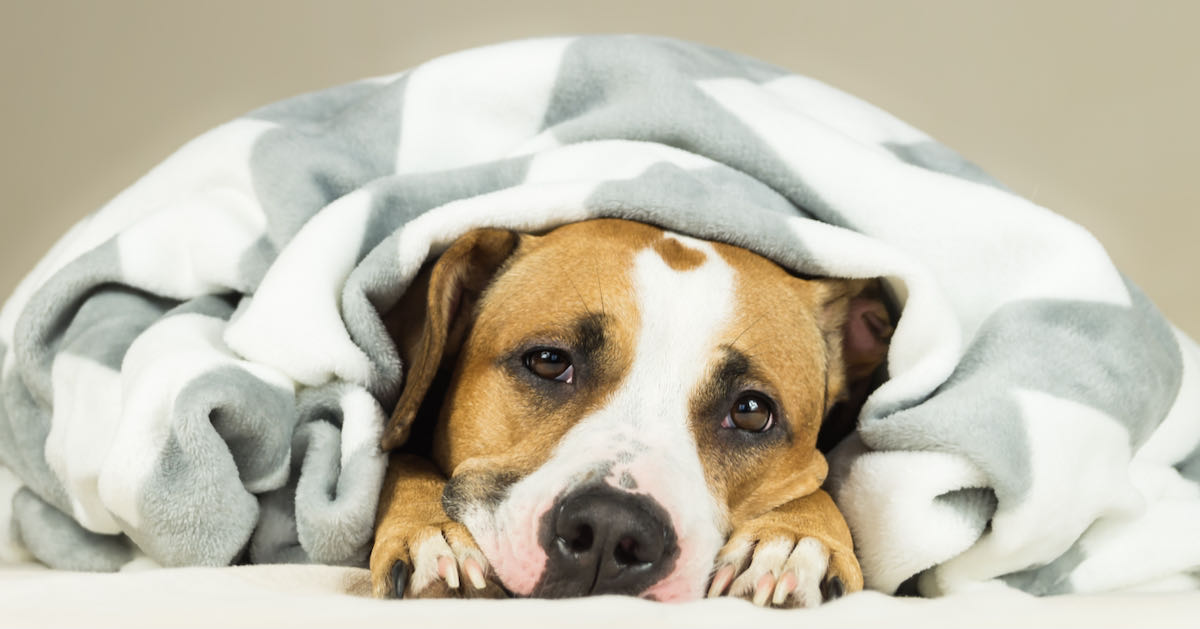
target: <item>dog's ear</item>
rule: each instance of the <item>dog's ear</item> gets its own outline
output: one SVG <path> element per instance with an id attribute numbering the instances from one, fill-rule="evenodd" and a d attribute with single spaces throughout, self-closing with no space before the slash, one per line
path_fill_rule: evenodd
<path id="1" fill-rule="evenodd" d="M 826 341 L 829 371 L 826 392 L 830 405 L 820 436 L 818 446 L 825 451 L 854 429 L 858 413 L 866 398 L 877 384 L 875 376 L 886 358 L 894 326 L 885 299 L 882 283 L 877 279 L 832 279 L 819 281 L 823 288 L 819 293 L 822 304 L 818 312 L 818 320 Z"/>
<path id="2" fill-rule="evenodd" d="M 426 265 L 413 280 L 398 304 L 384 318 L 386 327 L 396 343 L 403 363 L 405 376 L 400 398 L 384 431 L 381 445 L 385 451 L 397 448 L 405 443 L 423 401 L 440 368 L 455 357 L 471 325 L 478 299 L 496 273 L 517 247 L 519 236 L 514 232 L 496 229 L 477 229 L 457 239 L 434 263 Z"/>

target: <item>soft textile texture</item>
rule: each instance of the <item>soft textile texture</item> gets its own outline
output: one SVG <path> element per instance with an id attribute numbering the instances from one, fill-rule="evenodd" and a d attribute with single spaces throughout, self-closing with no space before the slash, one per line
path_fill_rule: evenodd
<path id="1" fill-rule="evenodd" d="M 595 216 L 623 217 L 752 249 L 801 274 L 885 278 L 901 312 L 888 357 L 889 380 L 868 399 L 857 434 L 832 453 L 830 487 L 851 525 L 869 586 L 890 593 L 910 579 L 930 595 L 997 579 L 1030 592 L 1102 591 L 1141 585 L 1190 586 L 1200 560 L 1200 399 L 1195 348 L 1117 271 L 1087 231 L 1007 191 L 974 166 L 907 125 L 821 83 L 730 53 L 671 40 L 636 37 L 586 37 L 522 41 L 447 56 L 398 75 L 367 80 L 267 106 L 199 137 L 67 234 L 19 287 L 0 315 L 0 461 L 25 485 L 13 494 L 10 534 L 49 566 L 112 571 L 142 552 L 164 565 L 222 565 L 241 561 L 358 564 L 366 557 L 385 460 L 376 448 L 384 416 L 396 400 L 402 365 L 380 322 L 422 263 L 472 227 L 489 226 L 538 231 Z"/>
<path id="2" fill-rule="evenodd" d="M 749 627 L 756 629 L 912 627 L 922 629 L 947 628 L 1075 627 L 1080 629 L 1173 627 L 1193 629 L 1200 614 L 1200 592 L 1140 594 L 1077 595 L 1035 598 L 1012 590 L 975 592 L 933 599 L 887 596 L 873 592 L 860 592 L 814 609 L 782 611 L 758 608 L 745 601 L 725 598 L 666 605 L 619 595 L 565 600 L 421 600 L 385 601 L 369 599 L 370 584 L 368 571 L 357 568 L 286 565 L 211 568 L 186 568 L 106 574 L 80 574 L 26 567 L 0 567 L 0 624 L 7 627 L 170 628 L 244 627 L 393 629 L 397 627 L 451 629 L 531 629 L 537 627 L 610 629 L 614 627 L 702 629 Z"/>

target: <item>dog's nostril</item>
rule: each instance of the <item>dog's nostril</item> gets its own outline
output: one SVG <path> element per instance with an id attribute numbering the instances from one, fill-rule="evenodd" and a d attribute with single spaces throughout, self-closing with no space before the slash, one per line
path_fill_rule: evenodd
<path id="1" fill-rule="evenodd" d="M 588 551 L 592 548 L 594 541 L 594 532 L 591 526 L 584 524 L 579 524 L 564 537 L 562 535 L 558 538 L 563 545 L 573 553 L 580 553 Z"/>
<path id="2" fill-rule="evenodd" d="M 619 566 L 625 567 L 634 565 L 647 563 L 638 556 L 639 544 L 637 540 L 629 535 L 621 539 L 614 549 L 613 554 L 614 559 Z"/>

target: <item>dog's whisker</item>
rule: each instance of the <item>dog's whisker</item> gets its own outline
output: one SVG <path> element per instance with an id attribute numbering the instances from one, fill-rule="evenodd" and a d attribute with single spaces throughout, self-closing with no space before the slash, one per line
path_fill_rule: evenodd
<path id="1" fill-rule="evenodd" d="M 729 344 L 730 347 L 734 347 L 743 335 L 764 319 L 768 313 L 764 313 L 756 318 L 739 333 Z"/>
<path id="2" fill-rule="evenodd" d="M 596 281 L 599 294 L 600 304 L 600 312 L 603 316 L 607 314 L 603 290 L 603 284 L 600 273 L 597 270 L 595 258 L 592 258 L 591 263 L 593 274 Z"/>
<path id="3" fill-rule="evenodd" d="M 588 306 L 584 297 L 573 279 L 568 274 L 567 279 L 577 296 L 586 313 L 590 316 L 594 314 Z"/>

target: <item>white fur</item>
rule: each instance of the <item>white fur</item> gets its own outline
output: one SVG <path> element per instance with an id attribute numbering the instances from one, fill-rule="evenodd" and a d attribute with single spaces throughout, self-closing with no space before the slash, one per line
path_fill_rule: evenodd
<path id="1" fill-rule="evenodd" d="M 444 537 L 439 532 L 428 536 L 414 544 L 414 548 L 411 548 L 413 565 L 413 572 L 410 578 L 411 589 L 415 592 L 419 592 L 430 586 L 433 582 L 442 578 L 439 572 L 439 560 L 444 557 L 454 559 L 454 554 Z M 447 582 L 452 587 L 458 586 L 457 571 Z M 457 562 L 454 569 L 457 570 Z"/>
<path id="2" fill-rule="evenodd" d="M 797 576 L 797 585 L 791 593 L 803 606 L 812 607 L 822 602 L 820 590 L 821 583 L 828 569 L 830 557 L 829 551 L 822 542 L 814 538 L 806 537 L 799 540 L 783 568 L 782 572 L 791 572 Z M 784 601 L 779 597 L 776 604 Z"/>

